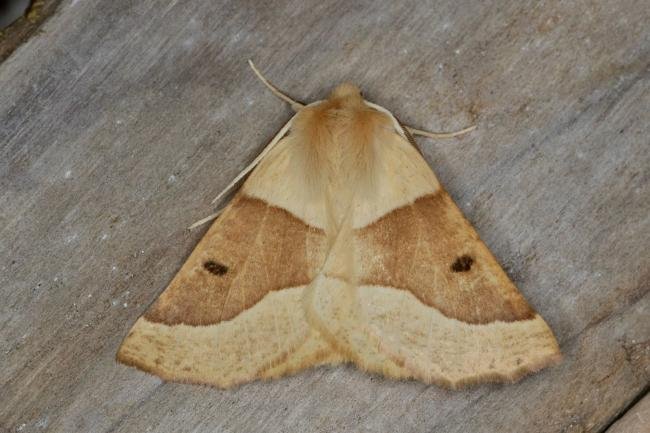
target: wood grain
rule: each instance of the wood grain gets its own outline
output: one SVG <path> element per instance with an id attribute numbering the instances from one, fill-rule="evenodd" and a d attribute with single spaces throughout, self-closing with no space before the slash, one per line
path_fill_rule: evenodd
<path id="1" fill-rule="evenodd" d="M 650 395 L 647 395 L 637 403 L 629 410 L 625 414 L 622 418 L 616 421 L 607 431 L 607 433 L 634 433 L 647 431 L 650 424 Z"/>
<path id="2" fill-rule="evenodd" d="M 559 432 L 597 432 L 603 430 L 648 387 L 650 376 L 650 257 L 647 252 L 650 241 L 650 122 L 650 11 L 645 0 L 559 2 L 497 1 L 388 2 L 298 1 L 101 2 L 68 0 L 36 35 L 0 65 L 0 432 L 238 432 L 242 431 Z M 366 98 L 390 109 L 405 124 L 433 130 L 454 130 L 476 121 L 480 127 L 465 138 L 446 141 L 419 140 L 421 149 L 443 184 L 530 303 L 554 329 L 565 355 L 564 363 L 513 385 L 487 386 L 456 392 L 409 381 L 389 381 L 345 367 L 315 369 L 286 379 L 250 384 L 231 391 L 169 383 L 114 363 L 115 352 L 124 334 L 174 276 L 206 229 L 189 232 L 184 228 L 213 210 L 208 203 L 269 141 L 291 112 L 260 85 L 245 65 L 249 57 L 286 92 L 304 102 L 322 98 L 339 82 L 350 79 L 361 87 Z"/>

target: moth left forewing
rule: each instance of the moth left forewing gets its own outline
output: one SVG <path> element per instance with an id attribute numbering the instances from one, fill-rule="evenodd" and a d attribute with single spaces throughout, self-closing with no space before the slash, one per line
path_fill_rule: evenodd
<path id="1" fill-rule="evenodd" d="M 155 374 L 167 380 L 207 384 L 223 387 L 288 373 L 327 361 L 336 362 L 324 340 L 307 323 L 303 307 L 304 291 L 322 262 L 324 237 L 323 231 L 274 203 L 261 191 L 246 186 L 279 184 L 288 177 L 287 142 L 280 141 L 251 175 L 242 189 L 213 224 L 169 285 L 158 299 L 134 325 L 118 351 L 117 360 Z"/>

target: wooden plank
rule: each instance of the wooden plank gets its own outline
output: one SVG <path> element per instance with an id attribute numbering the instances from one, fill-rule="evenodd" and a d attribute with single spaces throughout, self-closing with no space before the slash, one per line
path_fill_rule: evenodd
<path id="1" fill-rule="evenodd" d="M 626 412 L 624 416 L 607 429 L 607 433 L 640 433 L 650 431 L 650 395 L 646 395 L 642 400 L 638 402 Z"/>
<path id="2" fill-rule="evenodd" d="M 648 180 L 650 123 L 646 119 L 650 104 L 650 10 L 642 0 L 587 2 L 361 2 L 277 1 L 271 7 L 254 2 L 76 2 L 64 2 L 39 35 L 20 48 L 0 66 L 0 430 L 68 432 L 334 431 L 475 432 L 600 432 L 649 384 L 650 189 Z M 420 141 L 423 152 L 448 190 L 529 300 L 556 332 L 566 358 L 562 364 L 513 385 L 485 386 L 455 393 L 415 382 L 389 381 L 344 367 L 318 369 L 273 382 L 251 384 L 229 391 L 169 383 L 114 363 L 114 353 L 126 331 L 171 278 L 206 229 L 190 232 L 184 228 L 212 210 L 207 203 L 261 149 L 290 113 L 256 81 L 244 62 L 249 57 L 289 94 L 306 101 L 322 98 L 333 85 L 347 79 L 360 84 L 367 98 L 390 108 L 404 123 L 435 130 L 460 128 L 477 119 L 480 129 L 460 141 Z"/>
<path id="3" fill-rule="evenodd" d="M 8 18 L 7 11 L 10 7 L 5 5 L 12 3 L 15 13 L 22 14 L 22 7 L 29 6 L 24 15 L 20 17 L 4 28 L 0 28 L 0 62 L 7 58 L 14 50 L 39 31 L 39 27 L 55 12 L 62 0 L 48 0 L 34 1 L 24 0 L 20 6 L 15 5 L 20 2 L 15 1 L 11 2 L 7 1 L 3 2 L 3 18 Z"/>

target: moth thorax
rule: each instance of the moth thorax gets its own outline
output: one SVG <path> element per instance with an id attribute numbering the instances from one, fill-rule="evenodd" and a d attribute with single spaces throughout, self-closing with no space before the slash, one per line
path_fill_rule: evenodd
<path id="1" fill-rule="evenodd" d="M 359 88 L 355 85 L 348 82 L 344 82 L 335 88 L 330 95 L 330 98 L 336 99 L 341 98 L 346 98 L 350 97 L 357 98 L 361 98 L 361 92 Z"/>

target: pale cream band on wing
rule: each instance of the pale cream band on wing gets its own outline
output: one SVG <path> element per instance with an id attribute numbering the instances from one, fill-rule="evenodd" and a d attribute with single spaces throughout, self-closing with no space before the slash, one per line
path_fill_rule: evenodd
<path id="1" fill-rule="evenodd" d="M 511 322 L 497 321 L 485 324 L 469 324 L 443 315 L 436 309 L 425 305 L 407 290 L 378 286 L 354 286 L 337 278 L 321 278 L 313 300 L 312 313 L 320 317 L 316 325 L 325 328 L 322 332 L 338 350 L 350 351 L 359 367 L 395 378 L 414 377 L 427 383 L 434 383 L 452 388 L 457 388 L 474 383 L 490 381 L 514 381 L 526 374 L 560 360 L 559 349 L 550 328 L 538 314 L 530 319 Z"/>
<path id="2" fill-rule="evenodd" d="M 559 349 L 551 330 L 537 313 L 532 319 L 509 322 L 497 321 L 485 324 L 469 324 L 443 315 L 436 309 L 423 305 L 410 291 L 378 286 L 360 286 L 358 297 L 361 301 L 360 311 L 366 331 L 390 358 L 410 371 L 419 379 L 429 383 L 436 383 L 454 388 L 472 383 L 495 380 L 515 381 L 525 374 L 548 365 L 549 359 L 557 356 Z"/>
<path id="3" fill-rule="evenodd" d="M 220 387 L 230 387 L 247 381 L 285 362 L 288 356 L 307 341 L 311 331 L 306 321 L 302 306 L 304 286 L 269 292 L 258 304 L 243 311 L 233 319 L 210 325 L 197 325 L 154 323 L 141 316 L 124 341 L 119 353 L 120 361 L 156 374 L 164 379 L 198 383 L 207 383 Z"/>

